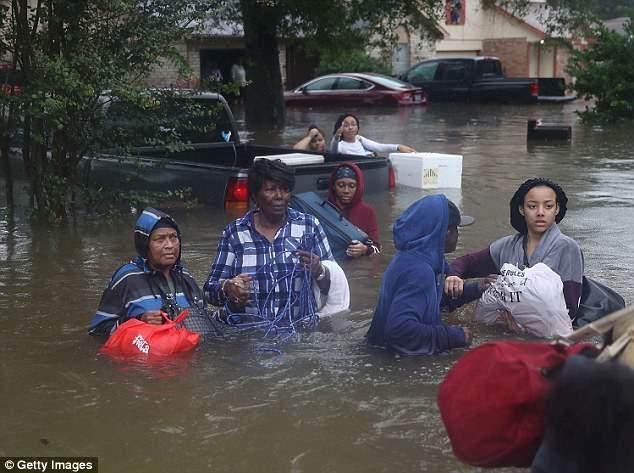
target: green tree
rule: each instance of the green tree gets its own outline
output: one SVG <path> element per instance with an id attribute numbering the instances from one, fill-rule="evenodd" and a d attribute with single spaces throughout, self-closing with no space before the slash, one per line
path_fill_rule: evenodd
<path id="1" fill-rule="evenodd" d="M 613 122 L 622 119 L 634 120 L 634 27 L 631 19 L 627 22 L 624 34 L 610 31 L 600 25 L 594 29 L 590 43 L 586 49 L 574 51 L 567 71 L 576 78 L 574 89 L 587 100 L 593 99 L 592 106 L 580 114 L 587 121 Z"/>
<path id="2" fill-rule="evenodd" d="M 238 0 L 207 0 L 208 10 L 216 22 L 233 22 L 243 25 L 246 49 L 246 65 L 247 78 L 252 81 L 246 92 L 246 118 L 252 128 L 261 124 L 268 127 L 284 125 L 283 91 L 279 60 L 279 43 L 283 40 L 291 41 L 298 38 L 324 49 L 357 50 L 376 38 L 391 41 L 394 30 L 401 24 L 415 28 L 422 33 L 432 32 L 444 11 L 444 0 Z"/>
<path id="3" fill-rule="evenodd" d="M 590 9 L 601 18 L 608 19 L 618 17 L 630 16 L 634 10 L 634 0 L 593 0 Z"/>
<path id="4" fill-rule="evenodd" d="M 318 75 L 346 72 L 373 72 L 385 74 L 390 74 L 391 70 L 391 66 L 384 61 L 371 56 L 362 50 L 352 49 L 348 51 L 341 51 L 337 50 L 331 51 L 322 51 L 320 54 L 320 62 L 315 72 Z"/>
<path id="5" fill-rule="evenodd" d="M 77 182 L 77 168 L 81 158 L 104 142 L 104 119 L 102 93 L 108 89 L 116 95 L 142 103 L 142 79 L 162 57 L 184 66 L 173 45 L 186 34 L 188 25 L 202 17 L 196 1 L 184 0 L 11 0 L 10 6 L 1 12 L 0 53 L 10 59 L 9 69 L 20 73 L 21 93 L 17 95 L 8 93 L 0 94 L 0 109 L 3 113 L 0 125 L 0 150 L 3 162 L 7 162 L 8 145 L 15 139 L 17 130 L 22 131 L 22 155 L 34 198 L 35 209 L 40 213 L 56 217 L 65 215 L 73 187 Z"/>

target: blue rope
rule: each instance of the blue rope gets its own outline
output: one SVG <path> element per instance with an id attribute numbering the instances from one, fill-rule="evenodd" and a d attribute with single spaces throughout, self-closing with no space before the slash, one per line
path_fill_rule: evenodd
<path id="1" fill-rule="evenodd" d="M 264 338 L 272 341 L 277 344 L 282 343 L 298 333 L 299 328 L 312 328 L 317 325 L 319 318 L 315 310 L 316 302 L 312 288 L 312 276 L 310 272 L 310 267 L 297 262 L 292 269 L 278 276 L 261 304 L 259 287 L 255 288 L 253 283 L 257 282 L 257 275 L 267 270 L 272 272 L 269 264 L 258 269 L 253 276 L 251 289 L 250 293 L 255 297 L 253 303 L 258 313 L 232 312 L 227 301 L 224 307 L 227 323 L 240 332 L 248 330 L 260 330 Z M 288 295 L 286 302 L 272 318 L 267 317 L 265 311 L 276 291 L 276 287 L 283 287 Z M 303 235 L 300 247 L 307 251 L 313 252 L 314 235 Z M 281 353 L 276 347 L 264 347 L 256 351 L 270 351 Z M 287 251 L 283 253 L 296 257 L 294 251 Z M 296 279 L 299 279 L 299 289 L 295 291 Z M 294 319 L 294 313 L 299 314 L 299 318 Z M 248 322 L 243 322 L 243 318 L 249 318 Z"/>

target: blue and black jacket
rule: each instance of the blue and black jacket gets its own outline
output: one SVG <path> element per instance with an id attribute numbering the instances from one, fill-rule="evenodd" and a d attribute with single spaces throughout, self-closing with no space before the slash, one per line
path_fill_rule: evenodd
<path id="1" fill-rule="evenodd" d="M 137 256 L 116 270 L 103 293 L 99 306 L 90 324 L 89 331 L 90 335 L 108 335 L 121 323 L 130 318 L 137 318 L 147 311 L 171 308 L 177 311 L 196 306 L 202 301 L 202 293 L 194 279 L 180 264 L 180 253 L 175 265 L 170 271 L 175 290 L 173 294 L 164 275 L 150 267 L 147 260 L 150 233 L 160 221 L 168 223 L 176 229 L 181 241 L 181 232 L 175 221 L 165 213 L 148 207 L 141 214 L 135 224 L 134 239 Z"/>

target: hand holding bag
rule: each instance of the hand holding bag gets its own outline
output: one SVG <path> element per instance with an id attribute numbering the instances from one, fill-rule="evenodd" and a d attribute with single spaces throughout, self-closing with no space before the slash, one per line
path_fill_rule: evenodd
<path id="1" fill-rule="evenodd" d="M 161 312 L 165 322 L 161 325 L 148 324 L 135 318 L 128 320 L 119 326 L 100 349 L 101 353 L 116 357 L 137 356 L 141 355 L 156 356 L 168 356 L 178 353 L 193 350 L 199 343 L 200 335 L 178 325 L 188 316 L 189 310 L 183 310 L 173 322 L 168 318 L 165 313 Z"/>
<path id="2" fill-rule="evenodd" d="M 563 285 L 560 276 L 543 263 L 537 263 L 532 267 L 521 270 L 508 262 L 501 267 L 500 275 L 483 294 L 476 308 L 474 319 L 488 323 L 495 323 L 499 317 L 500 310 L 510 313 L 514 321 L 520 329 L 538 337 L 548 338 L 565 337 L 572 333 L 572 323 L 568 314 L 563 293 Z"/>

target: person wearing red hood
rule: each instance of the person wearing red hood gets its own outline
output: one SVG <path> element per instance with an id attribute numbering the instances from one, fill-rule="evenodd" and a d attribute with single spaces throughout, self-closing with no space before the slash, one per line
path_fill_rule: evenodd
<path id="1" fill-rule="evenodd" d="M 346 162 L 337 166 L 333 171 L 330 177 L 328 200 L 338 208 L 344 217 L 367 234 L 370 240 L 365 242 L 354 241 L 347 249 L 346 254 L 354 258 L 372 255 L 380 253 L 379 232 L 374 209 L 362 201 L 365 188 L 364 176 L 360 168 L 353 163 Z"/>

